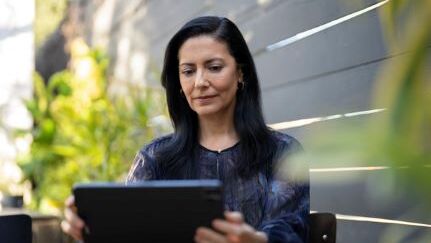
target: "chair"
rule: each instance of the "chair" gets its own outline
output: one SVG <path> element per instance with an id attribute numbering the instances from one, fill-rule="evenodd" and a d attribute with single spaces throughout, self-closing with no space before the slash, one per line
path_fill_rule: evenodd
<path id="1" fill-rule="evenodd" d="M 67 240 L 67 236 L 63 234 L 60 224 L 60 220 L 58 217 L 50 215 L 38 214 L 34 213 L 32 215 L 33 239 L 33 243 L 61 243 L 72 242 Z"/>
<path id="2" fill-rule="evenodd" d="M 330 213 L 310 213 L 310 232 L 309 237 L 310 235 L 309 243 L 336 243 L 336 218 L 334 214 Z"/>
<path id="3" fill-rule="evenodd" d="M 32 221 L 29 215 L 22 214 L 10 215 L 0 215 L 0 242 L 5 243 L 32 243 Z"/>

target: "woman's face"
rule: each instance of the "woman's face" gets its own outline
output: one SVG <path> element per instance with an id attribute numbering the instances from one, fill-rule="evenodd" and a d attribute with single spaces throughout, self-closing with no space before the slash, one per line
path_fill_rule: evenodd
<path id="1" fill-rule="evenodd" d="M 181 87 L 190 107 L 200 116 L 215 115 L 213 114 L 224 115 L 234 111 L 238 86 L 238 81 L 242 79 L 242 75 L 238 68 L 234 57 L 230 55 L 226 44 L 210 36 L 205 36 L 192 37 L 185 41 L 179 50 L 178 56 L 179 62 L 179 74 Z"/>

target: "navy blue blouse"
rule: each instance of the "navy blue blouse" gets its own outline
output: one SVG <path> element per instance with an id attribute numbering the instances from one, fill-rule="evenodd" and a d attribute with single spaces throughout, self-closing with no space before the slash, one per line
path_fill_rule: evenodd
<path id="1" fill-rule="evenodd" d="M 225 209 L 231 211 L 238 211 L 242 213 L 246 222 L 258 230 L 266 233 L 270 242 L 307 242 L 309 225 L 308 219 L 309 211 L 309 182 L 280 179 L 261 171 L 250 178 L 245 179 L 238 176 L 235 172 L 234 167 L 239 156 L 239 146 L 238 144 L 221 151 L 212 151 L 201 146 L 197 160 L 198 166 L 198 179 L 218 179 L 222 181 L 224 188 Z M 155 154 L 158 148 L 171 139 L 172 135 L 168 135 L 154 140 L 137 153 L 126 182 L 134 182 L 144 180 L 156 180 L 160 178 L 157 173 L 157 164 L 155 158 Z M 302 149 L 300 143 L 291 136 L 277 132 L 273 132 L 277 142 L 277 152 L 289 154 Z"/>

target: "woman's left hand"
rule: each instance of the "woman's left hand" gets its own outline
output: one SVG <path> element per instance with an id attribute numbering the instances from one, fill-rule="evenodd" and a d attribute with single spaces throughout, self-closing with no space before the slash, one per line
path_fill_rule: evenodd
<path id="1" fill-rule="evenodd" d="M 265 243 L 268 241 L 267 237 L 265 233 L 256 231 L 253 227 L 249 225 L 244 222 L 242 214 L 239 212 L 225 212 L 226 220 L 215 219 L 212 223 L 214 230 L 204 227 L 200 227 L 197 229 L 194 240 L 198 243 Z"/>

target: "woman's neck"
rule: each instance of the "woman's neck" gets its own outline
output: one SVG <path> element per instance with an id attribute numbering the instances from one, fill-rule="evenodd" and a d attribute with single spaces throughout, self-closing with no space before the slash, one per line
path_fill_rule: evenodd
<path id="1" fill-rule="evenodd" d="M 211 150 L 220 151 L 233 146 L 239 141 L 239 137 L 235 129 L 233 118 L 233 114 L 231 115 L 218 116 L 206 117 L 199 117 L 199 143 L 204 147 Z"/>

